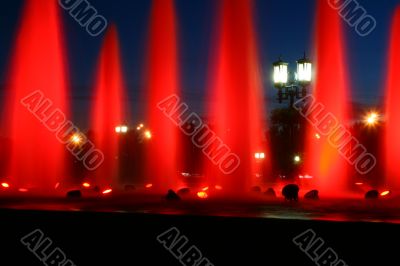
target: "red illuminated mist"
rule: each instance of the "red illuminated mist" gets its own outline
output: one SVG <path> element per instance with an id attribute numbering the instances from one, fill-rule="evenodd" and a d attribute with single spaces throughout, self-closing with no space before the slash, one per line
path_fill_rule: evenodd
<path id="1" fill-rule="evenodd" d="M 385 156 L 386 184 L 392 189 L 400 189 L 400 170 L 399 166 L 400 154 L 400 108 L 399 110 L 400 102 L 400 76 L 399 78 L 400 69 L 400 7 L 397 7 L 393 21 L 388 61 L 388 65 L 389 63 L 386 90 L 386 114 L 385 137 L 383 148 L 383 153 Z"/>
<path id="2" fill-rule="evenodd" d="M 338 121 L 339 124 L 346 126 L 348 121 L 349 113 L 348 102 L 349 102 L 347 73 L 345 57 L 346 58 L 342 28 L 342 20 L 337 11 L 331 8 L 326 1 L 318 1 L 317 9 L 315 46 L 316 52 L 316 74 L 315 79 L 314 94 L 316 101 L 324 105 L 326 112 L 331 112 Z M 307 149 L 305 161 L 305 170 L 316 179 L 317 189 L 321 190 L 326 195 L 334 196 L 344 192 L 348 178 L 349 163 L 343 159 L 338 150 L 330 144 L 326 138 L 316 139 L 316 129 L 310 126 L 307 136 Z M 318 118 L 318 113 L 314 115 Z"/>
<path id="3" fill-rule="evenodd" d="M 94 174 L 97 183 L 104 186 L 116 184 L 119 166 L 118 159 L 118 145 L 120 136 L 114 131 L 117 126 L 126 125 L 124 118 L 125 110 L 124 104 L 125 94 L 125 86 L 123 78 L 121 65 L 118 35 L 116 27 L 113 25 L 107 31 L 103 44 L 98 64 L 97 81 L 94 96 L 94 103 L 92 111 L 92 120 L 93 140 L 95 145 L 104 155 L 104 161 L 100 167 L 96 170 Z"/>
<path id="4" fill-rule="evenodd" d="M 65 177 L 65 147 L 58 142 L 54 133 L 50 132 L 29 110 L 22 105 L 20 101 L 27 96 L 37 90 L 41 90 L 45 98 L 49 98 L 53 102 L 50 108 L 48 102 L 42 102 L 34 108 L 39 116 L 44 120 L 53 112 L 55 108 L 60 108 L 68 118 L 67 87 L 65 72 L 65 58 L 59 10 L 57 1 L 45 1 L 27 0 L 23 12 L 12 58 L 6 102 L 5 119 L 6 129 L 12 141 L 11 154 L 8 170 L 8 176 L 11 186 L 26 187 L 54 188 L 55 184 Z"/>
<path id="5" fill-rule="evenodd" d="M 174 94 L 179 95 L 179 83 L 178 79 L 179 75 L 177 41 L 177 30 L 174 0 L 153 0 L 150 22 L 150 32 L 147 78 L 147 127 L 152 131 L 152 138 L 147 140 L 146 157 L 146 178 L 148 182 L 154 184 L 153 189 L 160 189 L 173 188 L 177 186 L 178 170 L 178 148 L 179 150 L 178 135 L 179 129 L 166 117 L 162 111 L 158 109 L 157 104 L 168 97 Z"/>
<path id="6" fill-rule="evenodd" d="M 265 126 L 261 75 L 256 35 L 254 31 L 253 16 L 253 1 L 243 0 L 222 0 L 220 8 L 220 18 L 218 36 L 215 57 L 212 67 L 211 79 L 212 83 L 209 89 L 209 115 L 212 127 L 217 135 L 239 157 L 241 162 L 239 168 L 230 175 L 223 174 L 217 166 L 213 165 L 208 161 L 206 168 L 207 177 L 213 185 L 220 185 L 229 193 L 241 193 L 249 190 L 250 186 L 257 183 L 255 176 L 257 166 L 254 157 L 255 152 L 266 152 L 268 161 L 270 159 L 269 148 L 265 146 L 264 136 Z"/>

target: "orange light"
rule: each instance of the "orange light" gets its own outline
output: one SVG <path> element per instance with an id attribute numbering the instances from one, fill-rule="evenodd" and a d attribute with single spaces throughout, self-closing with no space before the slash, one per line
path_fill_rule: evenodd
<path id="1" fill-rule="evenodd" d="M 208 185 L 207 187 L 205 187 L 201 190 L 203 191 L 207 191 L 209 189 Z"/>
<path id="2" fill-rule="evenodd" d="M 108 194 L 112 192 L 112 189 L 107 189 L 103 191 L 102 194 Z"/>
<path id="3" fill-rule="evenodd" d="M 148 184 L 144 187 L 146 188 L 150 188 L 153 187 L 153 184 Z"/>
<path id="4" fill-rule="evenodd" d="M 315 135 L 316 139 L 321 139 L 321 138 L 320 134 L 316 133 Z"/>
<path id="5" fill-rule="evenodd" d="M 3 182 L 2 184 L 1 182 L 1 186 L 4 188 L 8 188 L 11 186 L 7 183 Z"/>
<path id="6" fill-rule="evenodd" d="M 21 188 L 17 191 L 25 193 L 26 192 L 28 192 L 28 189 L 22 188 Z"/>
<path id="7" fill-rule="evenodd" d="M 354 184 L 358 186 L 360 186 L 364 184 L 362 182 L 358 182 Z"/>
<path id="8" fill-rule="evenodd" d="M 201 199 L 207 199 L 208 198 L 208 194 L 204 191 L 201 191 L 197 193 L 197 196 Z"/>
<path id="9" fill-rule="evenodd" d="M 146 130 L 144 134 L 145 138 L 150 139 L 152 138 L 152 134 L 148 129 L 147 132 Z"/>
<path id="10" fill-rule="evenodd" d="M 83 139 L 82 140 L 82 136 L 78 134 L 73 134 L 75 135 L 72 135 L 71 139 L 70 139 L 73 144 L 77 145 L 81 144 Z"/>
<path id="11" fill-rule="evenodd" d="M 222 190 L 222 186 L 216 185 L 215 188 L 217 190 Z"/>
<path id="12" fill-rule="evenodd" d="M 391 193 L 388 189 L 387 191 L 382 192 L 380 195 L 384 197 L 390 194 Z"/>
<path id="13" fill-rule="evenodd" d="M 369 112 L 371 113 L 367 114 L 364 120 L 365 124 L 369 126 L 375 126 L 379 121 L 380 115 L 378 113 L 374 112 Z"/>
<path id="14" fill-rule="evenodd" d="M 82 184 L 83 187 L 88 188 L 91 186 L 89 183 L 86 182 Z"/>

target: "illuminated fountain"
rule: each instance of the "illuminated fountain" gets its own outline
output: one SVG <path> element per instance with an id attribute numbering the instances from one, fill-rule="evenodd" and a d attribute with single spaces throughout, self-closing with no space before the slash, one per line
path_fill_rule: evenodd
<path id="1" fill-rule="evenodd" d="M 400 171 L 399 167 L 400 153 L 400 112 L 399 108 L 400 100 L 400 80 L 399 76 L 400 66 L 400 53 L 399 49 L 400 45 L 400 7 L 397 7 L 392 24 L 388 63 L 388 72 L 386 90 L 386 115 L 385 130 L 383 150 L 386 182 L 384 183 L 391 189 L 400 189 Z"/>
<path id="2" fill-rule="evenodd" d="M 8 90 L 7 94 L 3 120 L 6 127 L 7 133 L 11 140 L 11 151 L 7 178 L 10 184 L 10 188 L 18 188 L 26 191 L 30 188 L 41 188 L 44 192 L 54 191 L 54 185 L 66 178 L 65 158 L 66 148 L 57 140 L 54 131 L 57 125 L 54 121 L 53 111 L 58 108 L 67 118 L 69 113 L 67 100 L 66 62 L 65 58 L 63 36 L 59 11 L 57 1 L 43 1 L 27 0 L 24 8 L 12 58 L 9 78 L 7 86 Z"/>
<path id="3" fill-rule="evenodd" d="M 150 22 L 150 33 L 146 79 L 147 126 L 152 131 L 147 133 L 146 163 L 145 178 L 148 184 L 154 184 L 153 190 L 165 191 L 169 188 L 176 188 L 178 184 L 178 164 L 179 160 L 178 155 L 179 146 L 178 135 L 179 131 L 178 127 L 171 122 L 157 106 L 160 102 L 174 94 L 179 95 L 179 70 L 178 61 L 177 30 L 174 0 L 153 0 Z"/>
<path id="4" fill-rule="evenodd" d="M 125 96 L 125 87 L 121 68 L 119 43 L 117 30 L 115 26 L 111 26 L 108 30 L 102 47 L 98 65 L 97 81 L 94 96 L 94 100 L 91 119 L 92 123 L 91 129 L 93 130 L 93 141 L 97 148 L 104 153 L 104 161 L 100 167 L 94 171 L 94 176 L 97 184 L 103 186 L 118 185 L 119 165 L 118 154 L 121 134 L 126 134 L 129 129 L 125 124 L 125 108 L 124 104 Z"/>
<path id="5" fill-rule="evenodd" d="M 323 121 L 321 115 L 325 115 L 330 112 L 337 119 L 338 123 L 346 126 L 349 118 L 349 111 L 348 102 L 350 101 L 346 65 L 346 58 L 342 28 L 342 20 L 337 11 L 331 8 L 326 1 L 318 1 L 317 8 L 315 49 L 316 49 L 315 59 L 316 67 L 316 72 L 314 90 L 314 95 L 316 102 L 323 105 L 326 112 L 320 113 L 315 109 L 311 115 L 312 119 Z M 324 195 L 336 196 L 345 191 L 349 180 L 348 174 L 349 164 L 340 154 L 338 148 L 331 145 L 325 137 L 321 138 L 315 128 L 310 126 L 308 130 L 305 170 L 309 174 L 313 175 L 316 182 L 316 186 Z"/>
<path id="6" fill-rule="evenodd" d="M 262 159 L 271 160 L 264 135 L 265 129 L 264 107 L 260 66 L 256 35 L 254 31 L 253 14 L 253 2 L 244 0 L 222 0 L 220 6 L 220 18 L 218 36 L 214 62 L 212 62 L 211 83 L 208 91 L 209 113 L 212 127 L 216 134 L 240 160 L 240 166 L 233 172 L 224 173 L 219 166 L 214 164 L 210 161 L 206 162 L 205 171 L 208 181 L 213 186 L 222 187 L 225 192 L 239 194 L 249 191 L 250 187 L 260 182 L 255 175 L 257 168 L 256 154 L 264 154 Z M 211 157 L 218 156 L 217 148 L 220 143 L 212 144 L 208 150 Z"/>

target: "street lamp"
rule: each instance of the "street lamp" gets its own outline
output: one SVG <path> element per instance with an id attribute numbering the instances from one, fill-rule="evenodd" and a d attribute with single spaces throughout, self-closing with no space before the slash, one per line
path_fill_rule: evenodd
<path id="1" fill-rule="evenodd" d="M 294 162 L 295 164 L 299 164 L 301 161 L 301 157 L 299 155 L 295 155 L 294 158 Z"/>
<path id="2" fill-rule="evenodd" d="M 276 62 L 273 64 L 274 70 L 274 85 L 278 88 L 284 88 L 286 85 L 288 81 L 288 63 L 284 62 L 280 59 L 280 60 Z"/>
<path id="3" fill-rule="evenodd" d="M 278 100 L 280 104 L 285 100 L 289 100 L 290 106 L 291 107 L 293 106 L 295 99 L 300 99 L 304 98 L 307 94 L 307 87 L 311 84 L 312 78 L 312 64 L 310 60 L 305 56 L 297 61 L 297 72 L 293 81 L 289 80 L 289 73 L 288 68 L 289 64 L 285 62 L 280 59 L 277 62 L 273 63 L 273 67 L 274 85 L 278 90 Z"/>
<path id="4" fill-rule="evenodd" d="M 265 153 L 263 152 L 257 152 L 254 154 L 254 158 L 257 160 L 264 160 L 265 158 Z"/>
<path id="5" fill-rule="evenodd" d="M 152 138 L 152 134 L 151 131 L 147 130 L 144 132 L 144 137 L 147 139 L 151 139 Z"/>
<path id="6" fill-rule="evenodd" d="M 71 141 L 74 145 L 78 146 L 81 145 L 83 141 L 83 137 L 78 133 L 76 133 L 72 135 L 70 139 L 70 143 Z"/>
<path id="7" fill-rule="evenodd" d="M 128 126 L 124 125 L 119 126 L 115 127 L 115 132 L 118 134 L 125 134 L 127 133 L 129 129 Z"/>
<path id="8" fill-rule="evenodd" d="M 312 79 L 312 65 L 311 61 L 306 58 L 306 56 L 303 56 L 305 57 L 297 61 L 297 76 L 298 82 L 305 86 L 307 86 L 311 83 Z"/>
<path id="9" fill-rule="evenodd" d="M 376 112 L 369 112 L 371 113 L 367 114 L 364 120 L 365 125 L 368 126 L 372 127 L 377 125 L 378 124 L 380 119 L 380 115 Z"/>

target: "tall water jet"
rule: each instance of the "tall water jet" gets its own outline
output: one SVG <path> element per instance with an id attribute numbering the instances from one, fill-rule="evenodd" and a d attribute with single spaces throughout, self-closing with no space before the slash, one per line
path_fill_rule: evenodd
<path id="1" fill-rule="evenodd" d="M 104 186 L 114 185 L 118 185 L 119 164 L 119 146 L 120 140 L 126 132 L 126 122 L 124 101 L 125 97 L 125 88 L 120 59 L 120 48 L 117 30 L 115 25 L 111 25 L 107 32 L 102 46 L 98 64 L 97 78 L 92 111 L 91 128 L 93 131 L 93 141 L 95 145 L 104 155 L 104 160 L 100 167 L 95 170 L 94 175 L 97 184 Z"/>
<path id="2" fill-rule="evenodd" d="M 342 29 L 342 19 L 339 15 L 338 11 L 330 7 L 327 1 L 317 1 L 316 33 L 315 38 L 315 52 L 316 68 L 314 92 L 315 102 L 323 105 L 323 111 L 319 108 L 315 109 L 310 116 L 314 121 L 325 122 L 324 117 L 330 112 L 339 124 L 346 126 L 348 122 L 349 112 L 348 102 L 350 102 L 348 92 L 349 90 L 347 76 L 345 47 Z M 349 164 L 339 152 L 339 147 L 335 147 L 328 141 L 327 137 L 319 138 L 315 137 L 318 132 L 316 126 L 310 126 L 307 134 L 305 171 L 315 178 L 318 189 L 322 191 L 325 195 L 336 196 L 342 193 L 346 190 L 348 179 Z"/>
<path id="3" fill-rule="evenodd" d="M 386 108 L 385 112 L 386 118 L 383 151 L 385 166 L 386 185 L 391 189 L 400 189 L 400 171 L 399 167 L 400 149 L 400 108 L 399 110 L 400 102 L 400 79 L 399 75 L 400 67 L 400 7 L 397 7 L 394 16 L 392 24 L 388 63 L 388 72 L 386 88 Z"/>
<path id="4" fill-rule="evenodd" d="M 147 68 L 146 89 L 146 98 L 147 106 L 146 111 L 147 125 L 150 131 L 145 139 L 148 143 L 146 149 L 146 156 L 145 177 L 148 183 L 152 183 L 155 190 L 163 190 L 176 187 L 178 183 L 178 168 L 179 160 L 178 155 L 179 145 L 178 136 L 179 130 L 158 107 L 158 104 L 172 95 L 179 95 L 180 91 L 178 77 L 179 79 L 178 53 L 177 42 L 177 27 L 174 0 L 153 0 L 150 21 L 149 51 Z"/>
<path id="5" fill-rule="evenodd" d="M 253 1 L 241 0 L 222 0 L 220 7 L 220 18 L 217 44 L 214 56 L 216 61 L 212 63 L 211 84 L 208 91 L 209 115 L 214 130 L 216 134 L 232 153 L 237 155 L 240 162 L 239 167 L 232 172 L 223 172 L 224 157 L 218 152 L 218 148 L 222 147 L 218 141 L 212 142 L 205 150 L 209 157 L 214 159 L 214 165 L 210 160 L 206 167 L 207 178 L 212 185 L 220 186 L 229 194 L 241 194 L 249 190 L 251 186 L 256 184 L 257 163 L 254 157 L 255 152 L 265 152 L 269 156 L 269 150 L 265 142 L 265 128 L 264 107 L 262 88 L 261 75 L 256 35 L 254 30 L 253 15 Z M 235 162 L 227 160 L 227 164 Z"/>
<path id="6" fill-rule="evenodd" d="M 64 46 L 59 10 L 57 1 L 43 1 L 27 0 L 22 15 L 10 69 L 11 72 L 7 86 L 6 106 L 4 119 L 7 133 L 12 142 L 10 160 L 8 168 L 8 177 L 12 186 L 42 188 L 44 192 L 54 188 L 55 184 L 65 177 L 65 147 L 58 141 L 54 132 L 51 115 L 57 107 L 68 118 L 67 89 Z M 25 98 L 38 90 L 42 92 L 30 98 Z M 27 101 L 21 103 L 22 98 Z"/>

